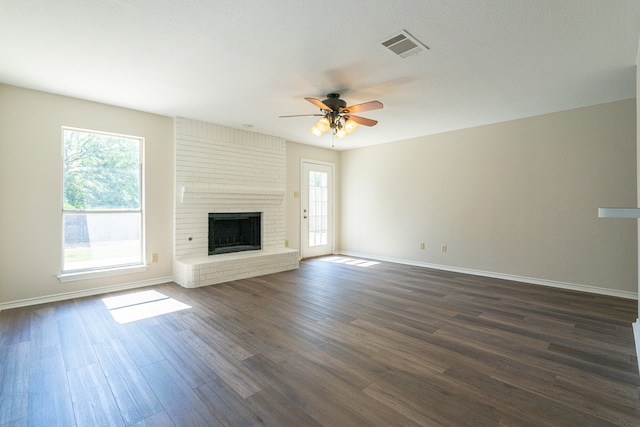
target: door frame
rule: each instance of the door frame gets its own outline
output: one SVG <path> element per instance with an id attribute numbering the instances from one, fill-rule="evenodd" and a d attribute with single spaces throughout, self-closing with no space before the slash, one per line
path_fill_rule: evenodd
<path id="1" fill-rule="evenodd" d="M 308 194 L 308 177 L 305 177 L 304 170 L 304 164 L 313 164 L 328 167 L 331 169 L 331 184 L 330 189 L 331 209 L 329 213 L 329 219 L 331 226 L 331 231 L 330 235 L 331 239 L 331 244 L 330 246 L 331 254 L 335 254 L 335 236 L 336 232 L 335 221 L 335 164 L 328 162 L 310 159 L 302 158 L 300 165 L 300 186 L 301 190 L 307 186 L 306 190 Z M 300 258 L 304 260 L 303 234 L 305 231 L 303 216 L 303 205 L 302 207 L 303 198 L 300 196 L 299 211 L 300 237 L 299 235 Z"/>

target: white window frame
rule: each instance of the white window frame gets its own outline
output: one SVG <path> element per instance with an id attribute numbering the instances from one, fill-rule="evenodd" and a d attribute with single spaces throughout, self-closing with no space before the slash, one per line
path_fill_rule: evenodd
<path id="1" fill-rule="evenodd" d="M 145 137 L 64 126 L 61 130 L 61 165 L 62 169 L 61 180 L 61 266 L 61 274 L 56 277 L 62 282 L 73 281 L 146 271 L 148 267 L 146 260 L 145 204 L 144 160 L 145 146 Z M 139 209 L 112 209 L 108 210 L 90 209 L 64 209 L 64 161 L 65 131 L 74 131 L 139 140 L 139 179 L 140 205 Z M 82 213 L 97 214 L 111 213 L 116 214 L 133 212 L 140 213 L 140 262 L 128 264 L 117 264 L 92 268 L 69 270 L 64 270 L 65 260 L 65 250 L 64 225 L 65 215 Z"/>

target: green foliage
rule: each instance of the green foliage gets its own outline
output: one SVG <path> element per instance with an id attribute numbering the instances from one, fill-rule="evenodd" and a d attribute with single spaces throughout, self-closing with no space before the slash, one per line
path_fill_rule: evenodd
<path id="1" fill-rule="evenodd" d="M 70 130 L 64 130 L 64 209 L 140 209 L 140 175 L 139 140 L 118 136 Z"/>

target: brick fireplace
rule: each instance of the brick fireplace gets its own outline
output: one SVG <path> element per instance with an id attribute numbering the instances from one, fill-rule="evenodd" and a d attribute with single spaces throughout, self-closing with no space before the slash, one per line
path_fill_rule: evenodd
<path id="1" fill-rule="evenodd" d="M 176 195 L 174 206 L 174 281 L 185 287 L 197 287 L 298 268 L 298 251 L 284 248 L 285 234 L 285 216 L 286 144 L 283 139 L 183 118 L 175 118 L 175 183 Z M 221 213 L 261 213 L 261 249 L 244 252 L 209 255 L 209 216 L 211 212 Z"/>

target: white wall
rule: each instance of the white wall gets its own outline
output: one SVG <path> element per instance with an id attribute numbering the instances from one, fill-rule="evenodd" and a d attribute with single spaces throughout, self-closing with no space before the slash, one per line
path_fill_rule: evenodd
<path id="1" fill-rule="evenodd" d="M 636 222 L 632 220 L 610 220 L 598 218 L 597 207 L 635 206 L 636 200 L 636 118 L 635 99 L 607 104 L 348 151 L 341 153 L 341 211 L 340 246 L 343 252 L 443 266 L 452 269 L 465 269 L 581 286 L 598 288 L 633 297 L 638 293 L 638 252 Z M 447 244 L 447 252 L 441 252 L 441 244 Z M 418 248 L 421 241 L 426 243 L 425 250 Z"/>
<path id="2" fill-rule="evenodd" d="M 286 239 L 290 248 L 300 250 L 301 213 L 300 206 L 300 198 L 294 195 L 301 192 L 301 164 L 302 160 L 312 160 L 335 164 L 334 173 L 335 201 L 334 207 L 335 215 L 335 230 L 339 230 L 340 216 L 340 185 L 341 181 L 340 174 L 340 152 L 326 148 L 311 146 L 287 141 L 286 150 L 286 194 L 285 198 L 286 204 Z"/>
<path id="3" fill-rule="evenodd" d="M 0 84 L 0 272 L 0 304 L 67 293 L 81 292 L 114 285 L 162 280 L 172 276 L 173 155 L 173 123 L 171 118 Z M 159 263 L 151 264 L 147 272 L 75 282 L 60 283 L 56 276 L 60 274 L 61 262 L 61 180 L 61 126 L 69 126 L 145 137 L 145 184 L 147 251 L 148 262 L 153 252 L 159 253 Z"/>

